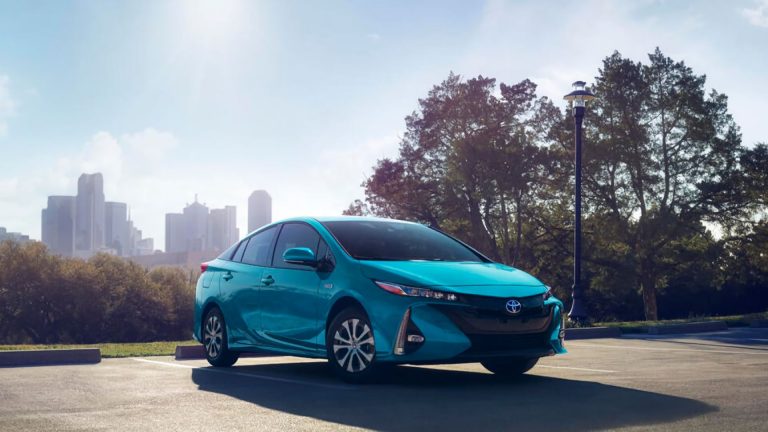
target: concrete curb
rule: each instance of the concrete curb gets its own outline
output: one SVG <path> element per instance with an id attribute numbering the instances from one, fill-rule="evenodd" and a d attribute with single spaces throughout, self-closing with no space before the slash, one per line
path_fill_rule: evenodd
<path id="1" fill-rule="evenodd" d="M 0 351 L 0 367 L 19 366 L 65 365 L 72 364 L 92 364 L 99 363 L 101 359 L 100 349 L 96 348 L 83 348 L 81 349 L 61 349 L 39 350 Z"/>
<path id="2" fill-rule="evenodd" d="M 621 330 L 616 327 L 587 327 L 583 328 L 565 328 L 565 340 L 591 339 L 598 338 L 620 338 L 622 334 Z"/>
<path id="3" fill-rule="evenodd" d="M 750 322 L 750 327 L 753 328 L 768 328 L 768 320 L 754 320 Z"/>
<path id="4" fill-rule="evenodd" d="M 176 346 L 175 355 L 175 360 L 197 360 L 206 358 L 205 351 L 202 345 L 194 345 L 190 346 Z M 246 358 L 249 357 L 265 357 L 278 355 L 266 352 L 262 353 L 248 353 L 242 353 L 240 357 Z"/>
<path id="5" fill-rule="evenodd" d="M 727 330 L 728 328 L 727 324 L 723 321 L 710 321 L 708 322 L 702 322 L 652 326 L 648 327 L 648 334 L 653 334 L 657 335 L 664 334 L 682 334 L 689 333 L 710 332 Z"/>

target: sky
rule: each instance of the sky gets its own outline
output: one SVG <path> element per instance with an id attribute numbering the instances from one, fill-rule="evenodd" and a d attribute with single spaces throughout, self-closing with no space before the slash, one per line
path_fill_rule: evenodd
<path id="1" fill-rule="evenodd" d="M 489 76 L 510 84 L 529 78 L 539 85 L 538 92 L 564 106 L 562 98 L 574 80 L 593 82 L 603 59 L 615 50 L 639 62 L 657 47 L 675 60 L 683 60 L 698 74 L 707 74 L 707 87 L 728 94 L 730 111 L 741 128 L 745 145 L 768 141 L 765 101 L 768 90 L 768 0 L 702 1 L 417 1 L 364 2 L 356 1 L 135 0 L 129 1 L 0 1 L 0 226 L 40 239 L 41 215 L 48 195 L 75 195 L 79 173 L 103 172 L 106 200 L 128 202 L 135 223 L 161 250 L 164 244 L 164 213 L 177 212 L 197 197 L 213 209 L 236 204 L 241 235 L 247 230 L 247 198 L 252 190 L 265 189 L 273 196 L 273 219 L 304 215 L 336 215 L 365 194 L 361 185 L 378 159 L 395 155 L 405 127 L 404 117 L 416 109 L 421 98 L 452 71 L 464 77 Z"/>

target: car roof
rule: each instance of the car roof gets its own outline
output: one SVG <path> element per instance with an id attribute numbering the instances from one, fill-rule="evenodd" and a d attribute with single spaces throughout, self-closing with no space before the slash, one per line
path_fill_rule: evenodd
<path id="1" fill-rule="evenodd" d="M 335 216 L 313 217 L 304 216 L 298 217 L 284 219 L 274 223 L 282 223 L 294 221 L 302 221 L 306 222 L 310 221 L 314 221 L 322 223 L 329 222 L 356 221 L 372 221 L 391 222 L 414 223 L 409 221 L 385 218 L 366 216 Z"/>

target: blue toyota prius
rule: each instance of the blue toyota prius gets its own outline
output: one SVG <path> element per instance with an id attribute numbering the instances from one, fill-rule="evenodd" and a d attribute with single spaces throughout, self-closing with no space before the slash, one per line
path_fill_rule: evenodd
<path id="1" fill-rule="evenodd" d="M 470 246 L 442 232 L 420 224 L 396 220 L 361 217 L 334 217 L 330 218 L 296 218 L 274 223 L 257 230 L 203 266 L 196 290 L 194 337 L 204 345 L 209 364 L 222 367 L 234 365 L 240 353 L 265 350 L 281 354 L 328 359 L 332 369 L 343 379 L 356 382 L 369 380 L 390 364 L 481 362 L 488 370 L 501 375 L 519 375 L 532 368 L 540 357 L 563 353 L 563 304 L 550 293 L 549 287 L 523 271 L 491 261 Z"/>

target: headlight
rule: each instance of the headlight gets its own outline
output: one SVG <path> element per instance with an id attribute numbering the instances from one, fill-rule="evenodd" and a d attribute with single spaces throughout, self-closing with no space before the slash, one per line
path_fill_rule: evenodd
<path id="1" fill-rule="evenodd" d="M 396 295 L 418 297 L 429 298 L 438 300 L 455 301 L 459 300 L 457 294 L 443 292 L 425 288 L 420 288 L 385 282 L 375 281 L 376 285 L 388 292 Z"/>
<path id="2" fill-rule="evenodd" d="M 542 294 L 543 300 L 545 300 L 545 301 L 551 297 L 552 297 L 551 288 L 550 286 L 545 285 L 546 290 L 545 293 Z"/>

